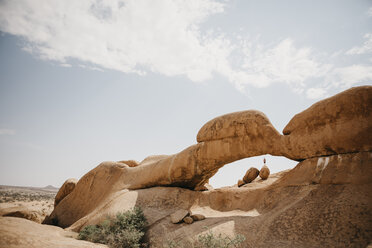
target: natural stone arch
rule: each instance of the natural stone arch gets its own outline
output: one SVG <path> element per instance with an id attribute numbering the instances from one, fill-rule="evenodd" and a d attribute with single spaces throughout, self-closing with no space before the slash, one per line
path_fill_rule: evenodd
<path id="1" fill-rule="evenodd" d="M 83 176 L 76 185 L 75 189 L 58 204 L 47 222 L 56 218 L 61 221 L 59 225 L 68 226 L 106 202 L 112 200 L 125 189 L 139 189 L 157 186 L 179 186 L 192 189 L 202 185 L 224 165 L 240 159 L 267 154 L 285 157 L 296 160 L 302 160 L 313 157 L 343 153 L 372 151 L 372 112 L 372 86 L 365 86 L 351 89 L 317 103 L 293 118 L 284 130 L 285 135 L 281 135 L 272 125 L 266 116 L 261 112 L 252 110 L 233 113 L 218 117 L 205 124 L 198 133 L 197 139 L 199 143 L 193 145 L 174 155 L 152 156 L 138 164 L 134 162 L 129 165 L 125 161 L 117 162 L 104 162 Z"/>
<path id="2" fill-rule="evenodd" d="M 281 155 L 280 146 L 281 135 L 272 125 L 267 117 L 261 112 L 253 110 L 249 110 L 225 115 L 215 118 L 204 125 L 200 130 L 197 137 L 199 143 L 189 147 L 179 153 L 170 156 L 162 157 L 157 157 L 150 162 L 146 159 L 136 167 L 131 168 L 127 168 L 127 172 L 123 176 L 127 188 L 132 189 L 144 188 L 163 185 L 179 186 L 189 188 L 194 188 L 202 185 L 211 177 L 224 165 L 245 158 L 266 154 L 277 155 Z"/>
<path id="3" fill-rule="evenodd" d="M 311 157 L 358 151 L 371 151 L 372 130 L 371 126 L 372 120 L 372 86 L 366 86 L 353 88 L 317 103 L 294 117 L 284 129 L 284 135 L 280 134 L 273 126 L 265 114 L 259 111 L 251 110 L 232 113 L 215 118 L 204 125 L 197 134 L 197 144 L 191 146 L 176 154 L 168 156 L 153 156 L 143 161 L 136 167 L 125 166 L 121 175 L 120 188 L 135 189 L 166 185 L 186 187 L 191 189 L 202 185 L 224 165 L 240 159 L 267 154 L 278 156 L 284 156 L 291 159 L 300 161 Z"/>

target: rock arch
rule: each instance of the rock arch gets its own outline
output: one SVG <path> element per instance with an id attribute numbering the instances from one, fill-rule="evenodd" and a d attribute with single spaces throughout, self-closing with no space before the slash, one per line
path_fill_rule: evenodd
<path id="1" fill-rule="evenodd" d="M 200 130 L 197 136 L 198 143 L 189 147 L 174 155 L 152 156 L 147 158 L 139 164 L 132 162 L 126 165 L 126 161 L 102 163 L 81 178 L 72 192 L 65 197 L 55 208 L 47 223 L 58 217 L 60 227 L 68 226 L 89 213 L 100 205 L 115 198 L 120 191 L 125 190 L 148 188 L 155 186 L 178 186 L 192 189 L 202 185 L 224 165 L 240 159 L 266 154 L 281 156 L 300 161 L 312 157 L 354 152 L 372 151 L 372 85 L 353 88 L 317 103 L 293 118 L 284 129 L 284 135 L 280 134 L 272 125 L 269 120 L 262 112 L 251 110 L 227 114 L 216 118 L 206 123 Z"/>

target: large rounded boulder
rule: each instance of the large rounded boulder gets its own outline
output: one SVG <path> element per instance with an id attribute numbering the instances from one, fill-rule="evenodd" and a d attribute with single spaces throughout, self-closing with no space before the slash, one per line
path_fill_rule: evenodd
<path id="1" fill-rule="evenodd" d="M 261 169 L 259 173 L 259 175 L 262 180 L 266 180 L 269 176 L 270 175 L 270 171 L 268 167 L 265 165 L 261 168 Z"/>
<path id="2" fill-rule="evenodd" d="M 257 139 L 260 140 L 265 138 L 270 140 L 277 137 L 279 134 L 264 113 L 256 110 L 246 110 L 248 111 L 243 111 L 231 113 L 217 117 L 206 123 L 199 131 L 197 135 L 197 142 L 201 142 L 224 139 L 227 138 L 233 138 L 245 136 L 249 136 L 253 140 Z"/>
<path id="3" fill-rule="evenodd" d="M 243 181 L 246 183 L 250 183 L 255 179 L 256 179 L 259 174 L 259 170 L 257 168 L 251 167 L 252 168 L 248 169 L 244 177 L 243 176 Z"/>
<path id="4" fill-rule="evenodd" d="M 361 86 L 352 88 L 327 99 L 317 102 L 304 111 L 294 116 L 283 130 L 284 136 L 282 142 L 283 153 L 286 157 L 297 160 L 302 160 L 308 158 L 328 155 L 339 154 L 372 150 L 372 86 Z"/>

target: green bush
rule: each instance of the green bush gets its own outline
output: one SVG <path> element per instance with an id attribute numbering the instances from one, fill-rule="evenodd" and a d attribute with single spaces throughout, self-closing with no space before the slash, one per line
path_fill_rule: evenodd
<path id="1" fill-rule="evenodd" d="M 103 229 L 100 226 L 96 225 L 91 225 L 84 227 L 80 232 L 78 238 L 78 239 L 92 241 L 90 242 L 101 243 L 105 243 L 103 238 L 101 237 Z"/>
<path id="2" fill-rule="evenodd" d="M 120 248 L 124 247 L 133 248 L 137 248 L 146 246 L 147 245 L 143 242 L 143 238 L 145 234 L 145 229 L 147 222 L 142 210 L 136 207 L 131 210 L 124 212 L 117 213 L 116 218 L 109 218 L 100 224 L 87 226 L 82 229 L 79 234 L 78 239 L 90 241 L 92 242 L 105 244 L 112 248 Z"/>

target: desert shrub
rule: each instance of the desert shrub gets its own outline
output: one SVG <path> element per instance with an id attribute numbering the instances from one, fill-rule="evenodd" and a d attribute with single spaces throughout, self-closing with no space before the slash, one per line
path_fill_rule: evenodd
<path id="1" fill-rule="evenodd" d="M 128 211 L 119 213 L 113 218 L 109 218 L 100 224 L 98 225 L 92 225 L 84 227 L 80 232 L 78 238 L 80 239 L 89 241 L 97 243 L 107 244 L 111 248 L 121 248 L 119 247 L 137 248 L 145 246 L 143 239 L 145 233 L 145 229 L 147 222 L 142 210 L 136 207 Z"/>
<path id="2" fill-rule="evenodd" d="M 98 225 L 90 225 L 85 227 L 80 231 L 78 239 L 90 241 L 96 243 L 100 243 L 105 244 L 105 238 L 104 236 L 105 230 L 102 226 Z"/>
<path id="3" fill-rule="evenodd" d="M 0 198 L 2 202 L 6 202 L 25 201 L 39 201 L 46 200 L 46 201 L 50 200 L 54 200 L 56 193 L 42 192 L 38 193 L 32 192 L 14 192 L 0 191 Z"/>
<path id="4" fill-rule="evenodd" d="M 167 240 L 163 246 L 163 248 L 177 248 L 181 246 L 181 242 L 177 242 L 173 240 Z M 191 245 L 190 243 L 189 245 Z"/>
<path id="5" fill-rule="evenodd" d="M 173 240 L 167 240 L 166 244 L 162 247 L 167 248 L 189 247 L 194 248 L 238 248 L 242 247 L 242 244 L 245 240 L 246 239 L 244 235 L 237 234 L 237 235 L 232 238 L 225 236 L 225 237 L 220 234 L 216 236 L 210 231 L 207 232 L 209 233 L 199 235 L 196 241 L 192 243 L 185 243 L 177 242 Z"/>
<path id="6" fill-rule="evenodd" d="M 220 234 L 216 237 L 210 230 L 207 234 L 201 235 L 198 236 L 198 239 L 195 245 L 194 244 L 195 248 L 236 248 L 241 247 L 241 245 L 245 240 L 245 236 L 239 234 L 232 238 L 228 237 L 229 236 L 224 237 Z"/>

